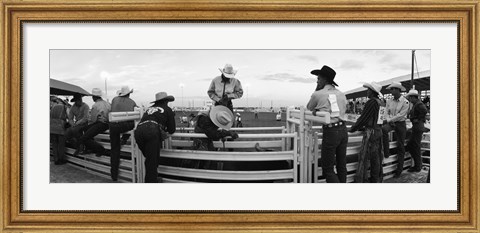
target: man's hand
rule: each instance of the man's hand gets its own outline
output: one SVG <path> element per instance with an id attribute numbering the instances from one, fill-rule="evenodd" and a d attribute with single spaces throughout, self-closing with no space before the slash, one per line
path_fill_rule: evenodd
<path id="1" fill-rule="evenodd" d="M 234 140 L 238 138 L 239 138 L 239 137 L 238 133 L 234 132 L 231 132 L 231 136 L 233 140 L 234 138 Z"/>

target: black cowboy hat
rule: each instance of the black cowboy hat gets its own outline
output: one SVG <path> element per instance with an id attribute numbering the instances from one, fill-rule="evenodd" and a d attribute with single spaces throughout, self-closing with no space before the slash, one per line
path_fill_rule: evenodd
<path id="1" fill-rule="evenodd" d="M 336 74 L 336 73 L 333 69 L 328 66 L 324 65 L 320 70 L 313 70 L 312 69 L 311 74 L 324 77 L 325 78 L 333 84 L 333 85 L 338 86 L 338 84 L 337 84 L 333 81 Z"/>
<path id="2" fill-rule="evenodd" d="M 71 98 L 70 102 L 74 102 L 79 99 L 81 100 L 82 99 L 82 95 L 78 94 L 74 94 L 72 100 Z"/>

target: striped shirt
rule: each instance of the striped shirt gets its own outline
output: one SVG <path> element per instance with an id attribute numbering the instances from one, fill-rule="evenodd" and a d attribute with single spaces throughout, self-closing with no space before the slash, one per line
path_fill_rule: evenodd
<path id="1" fill-rule="evenodd" d="M 379 115 L 380 105 L 380 100 L 376 98 L 370 98 L 366 103 L 361 115 L 357 120 L 355 124 L 352 126 L 351 131 L 356 131 L 365 127 L 366 128 L 373 128 L 378 125 L 377 124 L 378 119 Z"/>

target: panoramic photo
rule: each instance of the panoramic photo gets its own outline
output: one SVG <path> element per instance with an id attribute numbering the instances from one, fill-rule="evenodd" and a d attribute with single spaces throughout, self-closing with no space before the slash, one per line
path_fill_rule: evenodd
<path id="1" fill-rule="evenodd" d="M 430 183 L 430 76 L 431 51 L 418 49 L 402 50 L 153 50 L 50 50 L 50 183 Z"/>

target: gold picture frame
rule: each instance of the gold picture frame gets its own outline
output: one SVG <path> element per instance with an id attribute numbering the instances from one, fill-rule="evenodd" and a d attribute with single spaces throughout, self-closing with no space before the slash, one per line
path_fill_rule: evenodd
<path id="1" fill-rule="evenodd" d="M 312 0 L 293 0 L 289 1 L 267 0 L 218 1 L 210 0 L 189 1 L 175 0 L 156 1 L 152 0 L 114 0 L 110 1 L 90 0 L 3 0 L 1 4 L 2 16 L 2 53 L 0 91 L 1 132 L 0 136 L 1 164 L 1 232 L 183 232 L 188 231 L 211 232 L 361 232 L 479 232 L 479 164 L 478 159 L 479 131 L 477 127 L 479 120 L 479 89 L 480 85 L 479 68 L 479 0 L 456 1 L 420 0 L 406 1 L 396 0 L 386 1 L 364 0 L 358 1 Z M 458 23 L 459 113 L 459 206 L 458 211 L 395 212 L 381 211 L 370 212 L 366 211 L 311 212 L 305 211 L 194 211 L 154 212 L 104 211 L 100 212 L 88 211 L 25 211 L 21 209 L 21 144 L 22 114 L 21 51 L 21 36 L 22 22 L 77 21 L 186 21 L 305 21 L 398 22 L 432 22 L 453 21 Z"/>

